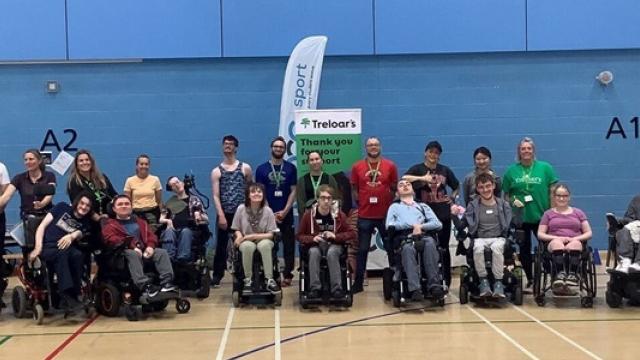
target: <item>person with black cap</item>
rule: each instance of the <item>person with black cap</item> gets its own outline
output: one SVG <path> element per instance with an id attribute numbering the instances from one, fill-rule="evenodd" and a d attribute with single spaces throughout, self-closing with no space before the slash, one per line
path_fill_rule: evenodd
<path id="1" fill-rule="evenodd" d="M 446 284 L 450 287 L 451 281 L 451 261 L 449 247 L 449 242 L 451 230 L 451 221 L 450 206 L 454 201 L 459 191 L 459 182 L 452 170 L 448 167 L 439 163 L 442 147 L 438 141 L 431 141 L 426 145 L 424 155 L 424 162 L 412 166 L 401 179 L 411 182 L 415 193 L 419 200 L 427 204 L 434 212 L 442 224 L 442 228 L 438 233 L 438 239 L 440 247 L 444 249 L 443 264 L 443 273 Z M 447 185 L 451 190 L 451 195 L 447 195 Z"/>

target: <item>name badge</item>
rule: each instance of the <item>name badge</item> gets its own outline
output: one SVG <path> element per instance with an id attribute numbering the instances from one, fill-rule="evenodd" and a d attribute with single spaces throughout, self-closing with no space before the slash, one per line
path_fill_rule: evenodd
<path id="1" fill-rule="evenodd" d="M 282 197 L 283 195 L 283 191 L 281 190 L 275 190 L 274 193 L 274 197 Z"/>
<path id="2" fill-rule="evenodd" d="M 377 204 L 378 202 L 378 198 L 376 197 L 370 197 L 369 199 L 369 203 L 372 204 Z"/>
<path id="3" fill-rule="evenodd" d="M 318 224 L 322 224 L 322 219 L 316 219 L 316 223 Z"/>
<path id="4" fill-rule="evenodd" d="M 487 209 L 489 210 L 486 210 L 486 214 L 490 215 L 494 213 L 495 212 L 491 209 Z"/>
<path id="5" fill-rule="evenodd" d="M 528 195 L 524 196 L 524 201 L 527 202 L 531 202 L 533 201 L 533 197 L 531 195 Z"/>

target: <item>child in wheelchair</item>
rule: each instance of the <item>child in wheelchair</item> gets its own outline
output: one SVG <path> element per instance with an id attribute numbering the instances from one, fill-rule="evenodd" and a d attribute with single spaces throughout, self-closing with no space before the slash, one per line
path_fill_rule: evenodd
<path id="1" fill-rule="evenodd" d="M 401 179 L 397 185 L 397 193 L 400 199 L 391 205 L 387 213 L 386 224 L 391 249 L 395 252 L 394 261 L 395 273 L 393 277 L 393 283 L 398 285 L 399 289 L 393 289 L 395 306 L 399 306 L 402 298 L 406 295 L 413 301 L 421 301 L 427 296 L 442 304 L 447 290 L 442 281 L 440 264 L 441 256 L 434 233 L 441 229 L 442 225 L 428 205 L 414 201 L 414 192 L 410 182 Z M 423 277 L 427 278 L 426 283 L 423 287 Z M 402 288 L 406 282 L 406 289 Z M 385 293 L 385 298 L 389 295 Z"/>
<path id="2" fill-rule="evenodd" d="M 467 257 L 470 264 L 470 270 L 463 271 L 461 276 L 460 293 L 461 303 L 466 303 L 470 294 L 472 298 L 494 298 L 498 300 L 506 299 L 508 293 L 515 304 L 522 304 L 522 290 L 521 277 L 516 276 L 522 271 L 514 271 L 515 267 L 513 245 L 511 235 L 512 212 L 509 203 L 494 195 L 496 183 L 493 176 L 489 174 L 479 174 L 475 179 L 475 185 L 478 196 L 469 202 L 466 209 L 456 206 L 452 206 L 452 214 L 461 216 L 454 216 L 454 222 L 461 242 L 467 234 L 470 239 L 471 256 Z M 506 269 L 505 265 L 511 266 Z M 489 267 L 491 274 L 487 271 Z"/>
<path id="3" fill-rule="evenodd" d="M 347 306 L 351 306 L 351 293 L 350 278 L 346 270 L 346 244 L 356 240 L 356 233 L 349 224 L 345 214 L 341 212 L 335 199 L 335 191 L 330 185 L 320 185 L 317 190 L 317 202 L 306 211 L 300 221 L 297 233 L 297 237 L 301 245 L 301 257 L 300 292 L 301 306 L 306 307 L 308 302 L 323 302 L 327 300 L 331 302 L 341 302 Z M 322 275 L 328 273 L 328 284 L 324 283 L 327 279 Z M 326 272 L 320 270 L 325 268 Z"/>

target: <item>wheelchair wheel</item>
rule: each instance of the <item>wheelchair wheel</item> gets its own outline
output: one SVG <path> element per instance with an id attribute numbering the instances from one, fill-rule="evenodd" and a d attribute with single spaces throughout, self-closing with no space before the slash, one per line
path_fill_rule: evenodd
<path id="1" fill-rule="evenodd" d="M 460 305 L 461 304 L 467 304 L 469 300 L 469 294 L 468 287 L 465 285 L 460 285 L 459 292 Z"/>
<path id="2" fill-rule="evenodd" d="M 118 315 L 122 300 L 120 292 L 116 287 L 107 283 L 99 285 L 96 295 L 96 310 L 101 314 L 110 317 L 114 317 Z"/>
<path id="3" fill-rule="evenodd" d="M 190 301 L 186 299 L 178 299 L 176 302 L 176 309 L 179 314 L 184 314 L 189 312 L 191 307 Z"/>
<path id="4" fill-rule="evenodd" d="M 610 281 L 607 285 L 607 289 L 605 293 L 605 298 L 607 305 L 611 308 L 618 308 L 622 305 L 623 299 L 622 295 L 616 291 L 615 290 L 612 285 Z"/>
<path id="5" fill-rule="evenodd" d="M 386 301 L 391 300 L 392 294 L 393 271 L 392 269 L 387 267 L 387 268 L 383 269 L 382 277 L 383 283 L 383 292 L 384 300 Z"/>
<path id="6" fill-rule="evenodd" d="M 274 294 L 274 305 L 277 306 L 281 306 L 282 302 L 282 291 L 278 292 L 279 293 Z"/>
<path id="7" fill-rule="evenodd" d="M 44 309 L 41 304 L 35 304 L 33 311 L 33 318 L 37 325 L 42 325 L 42 324 L 44 320 Z"/>
<path id="8" fill-rule="evenodd" d="M 587 296 L 581 298 L 581 306 L 584 308 L 592 308 L 593 306 L 593 299 L 589 293 Z"/>
<path id="9" fill-rule="evenodd" d="M 139 306 L 130 304 L 126 304 L 124 308 L 125 315 L 128 321 L 139 321 L 142 316 L 142 306 Z"/>
<path id="10" fill-rule="evenodd" d="M 210 294 L 211 277 L 208 274 L 208 269 L 206 272 L 201 275 L 200 288 L 200 290 L 196 293 L 197 298 L 201 299 L 208 298 Z"/>
<path id="11" fill-rule="evenodd" d="M 392 302 L 394 307 L 400 307 L 401 305 L 401 296 L 399 290 L 393 290 L 392 293 Z"/>
<path id="12" fill-rule="evenodd" d="M 543 307 L 545 306 L 545 302 L 546 302 L 544 295 L 545 294 L 540 294 L 542 295 L 535 296 L 535 301 L 538 306 Z"/>
<path id="13" fill-rule="evenodd" d="M 150 305 L 153 312 L 159 312 L 165 310 L 169 303 L 169 301 L 167 300 L 162 300 L 164 301 L 155 302 L 151 304 Z"/>
<path id="14" fill-rule="evenodd" d="M 25 289 L 21 286 L 17 286 L 13 288 L 12 297 L 12 306 L 15 318 L 23 318 L 26 313 L 27 302 L 27 298 Z"/>
<path id="15" fill-rule="evenodd" d="M 238 307 L 240 306 L 240 295 L 238 291 L 233 291 L 232 294 L 232 302 L 233 306 L 237 308 Z"/>
<path id="16" fill-rule="evenodd" d="M 512 295 L 512 301 L 514 305 L 518 305 L 519 306 L 523 304 L 523 295 L 522 286 L 516 286 Z"/>

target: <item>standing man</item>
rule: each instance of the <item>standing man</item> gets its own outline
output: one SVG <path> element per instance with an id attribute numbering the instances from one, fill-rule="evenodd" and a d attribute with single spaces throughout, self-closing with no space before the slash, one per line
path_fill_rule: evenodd
<path id="1" fill-rule="evenodd" d="M 424 162 L 412 166 L 402 178 L 412 183 L 413 189 L 420 200 L 428 205 L 434 212 L 442 224 L 442 228 L 438 234 L 438 238 L 439 246 L 443 248 L 444 254 L 442 261 L 444 278 L 448 287 L 451 283 L 451 262 L 449 246 L 451 227 L 451 221 L 450 206 L 454 201 L 457 196 L 459 189 L 459 182 L 450 168 L 439 163 L 442 147 L 437 141 L 430 141 L 425 148 Z M 451 188 L 451 196 L 447 194 L 447 186 Z"/>
<path id="2" fill-rule="evenodd" d="M 232 233 L 230 227 L 232 223 L 237 207 L 244 203 L 245 183 L 252 180 L 252 170 L 249 165 L 236 159 L 237 148 L 239 147 L 239 141 L 234 135 L 227 135 L 222 138 L 223 156 L 223 162 L 212 170 L 211 175 L 213 197 L 217 215 L 217 238 L 212 277 L 212 286 L 218 286 L 221 280 L 224 276 L 227 260 L 227 248 L 229 237 Z"/>
<path id="3" fill-rule="evenodd" d="M 351 171 L 351 179 L 352 193 L 358 206 L 358 220 L 357 224 L 358 236 L 358 249 L 357 262 L 353 293 L 363 292 L 363 284 L 372 233 L 377 228 L 382 237 L 386 237 L 385 222 L 386 213 L 392 201 L 398 177 L 397 167 L 392 161 L 382 158 L 380 140 L 376 137 L 370 137 L 365 141 L 366 158 L 355 163 Z M 386 249 L 391 259 L 390 249 Z"/>
<path id="4" fill-rule="evenodd" d="M 11 180 L 8 173 L 7 169 L 4 164 L 0 162 L 0 198 L 8 186 Z M 4 209 L 0 209 L 0 256 L 4 254 L 4 246 L 6 227 L 6 217 Z M 0 264 L 2 261 L 0 258 Z"/>
<path id="5" fill-rule="evenodd" d="M 286 149 L 286 141 L 281 135 L 271 141 L 271 159 L 257 167 L 256 172 L 256 182 L 264 185 L 266 192 L 266 198 L 269 206 L 274 213 L 276 219 L 276 223 L 280 231 L 283 244 L 283 252 L 285 264 L 283 275 L 282 287 L 287 287 L 292 284 L 295 255 L 295 241 L 293 225 L 294 219 L 293 214 L 291 210 L 296 197 L 297 169 L 293 164 L 283 159 Z"/>
<path id="6" fill-rule="evenodd" d="M 317 199 L 317 191 L 320 185 L 328 185 L 335 190 L 339 188 L 335 178 L 331 175 L 324 172 L 323 167 L 324 162 L 320 151 L 314 150 L 307 153 L 307 161 L 309 169 L 308 173 L 298 179 L 297 184 L 298 184 L 296 194 L 297 199 L 298 213 L 300 217 L 303 215 L 307 208 L 311 206 Z M 342 203 L 342 198 L 340 194 L 333 198 Z"/>

